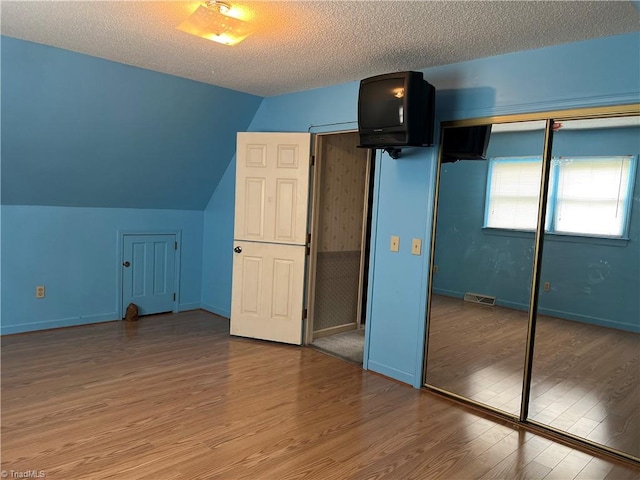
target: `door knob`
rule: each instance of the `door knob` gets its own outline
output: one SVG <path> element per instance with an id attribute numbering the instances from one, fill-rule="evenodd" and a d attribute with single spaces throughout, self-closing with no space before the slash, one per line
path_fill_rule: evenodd
<path id="1" fill-rule="evenodd" d="M 129 261 L 125 261 L 124 263 L 123 261 L 123 265 L 124 267 L 128 267 L 130 266 L 130 262 Z"/>
<path id="2" fill-rule="evenodd" d="M 242 247 L 238 246 L 237 246 L 234 248 L 234 252 L 237 253 L 241 253 L 242 251 Z"/>

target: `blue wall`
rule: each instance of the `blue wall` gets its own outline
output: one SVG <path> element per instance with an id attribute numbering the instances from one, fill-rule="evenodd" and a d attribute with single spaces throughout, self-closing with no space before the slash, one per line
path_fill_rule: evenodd
<path id="1" fill-rule="evenodd" d="M 434 277 L 434 292 L 460 298 L 467 292 L 496 296 L 496 304 L 524 310 L 528 309 L 534 252 L 534 233 L 483 229 L 488 162 L 462 162 L 442 165 L 435 261 L 439 271 Z M 541 275 L 542 282 L 549 281 L 552 287 L 550 292 L 542 292 L 539 301 L 539 312 L 570 319 L 634 331 L 640 331 L 640 303 L 637 299 L 640 265 L 640 187 L 637 173 L 628 240 L 606 240 L 570 236 L 546 235 Z M 640 133 L 638 129 L 624 128 L 595 131 L 559 131 L 554 140 L 553 154 L 557 156 L 626 155 L 640 153 Z M 543 131 L 492 134 L 487 157 L 512 156 L 542 156 Z"/>
<path id="2" fill-rule="evenodd" d="M 192 306 L 199 300 L 206 307 L 224 314 L 230 310 L 232 222 L 234 199 L 234 164 L 232 160 L 236 130 L 284 131 L 337 131 L 355 128 L 358 82 L 351 83 L 259 100 L 228 91 L 229 100 L 205 109 L 207 114 L 215 109 L 218 120 L 208 134 L 232 120 L 230 109 L 242 116 L 217 146 L 216 136 L 199 134 L 195 152 L 214 138 L 210 156 L 197 154 L 191 157 L 215 162 L 214 173 L 193 167 L 190 159 L 181 158 L 172 140 L 166 144 L 172 161 L 161 161 L 166 169 L 178 162 L 179 169 L 152 182 L 139 176 L 124 189 L 115 187 L 118 194 L 103 191 L 99 178 L 109 179 L 112 171 L 95 166 L 100 175 L 93 175 L 76 159 L 73 166 L 97 181 L 95 185 L 63 184 L 75 193 L 72 199 L 31 176 L 47 166 L 48 153 L 25 146 L 8 171 L 3 163 L 3 185 L 10 185 L 13 177 L 34 194 L 2 193 L 7 203 L 37 203 L 100 206 L 100 197 L 91 193 L 97 187 L 114 206 L 190 209 L 207 210 L 195 213 L 123 212 L 62 209 L 57 213 L 45 207 L 2 207 L 3 325 L 21 325 L 37 319 L 56 322 L 81 320 L 80 315 L 97 319 L 115 311 L 113 291 L 103 297 L 100 290 L 115 282 L 115 263 L 112 247 L 101 244 L 99 258 L 92 263 L 86 254 L 76 256 L 75 250 L 86 251 L 80 244 L 95 214 L 97 229 L 114 244 L 115 229 L 134 229 L 155 222 L 154 228 L 183 228 L 183 232 L 200 230 L 200 246 L 192 249 L 200 267 L 187 268 L 183 260 L 183 288 L 192 283 L 189 293 L 181 291 L 181 300 Z M 365 361 L 368 368 L 420 387 L 422 373 L 431 210 L 433 201 L 436 148 L 404 149 L 402 158 L 395 161 L 384 155 L 376 159 L 373 232 Z M 640 86 L 640 34 L 635 33 L 472 61 L 424 70 L 426 78 L 437 87 L 437 118 L 442 120 L 585 106 L 638 102 Z M 5 72 L 16 65 L 30 76 L 23 81 L 47 101 L 49 120 L 38 119 L 45 113 L 30 107 L 40 134 L 26 140 L 50 139 L 42 127 L 56 123 L 58 118 L 50 112 L 65 109 L 32 83 L 53 69 L 56 82 L 47 84 L 51 92 L 68 96 L 60 69 L 71 68 L 84 57 L 87 63 L 80 76 L 95 81 L 108 91 L 130 89 L 126 99 L 145 98 L 135 111 L 145 111 L 147 116 L 134 116 L 134 122 L 114 111 L 108 126 L 113 127 L 118 119 L 138 133 L 110 137 L 133 149 L 140 138 L 146 146 L 139 157 L 158 152 L 153 143 L 170 137 L 171 128 L 150 130 L 164 135 L 152 135 L 139 125 L 154 125 L 155 116 L 183 118 L 190 112 L 201 112 L 189 91 L 218 94 L 220 90 L 178 79 L 155 78 L 155 74 L 67 52 L 34 53 L 33 60 L 41 67 L 34 70 L 20 64 L 23 55 L 8 55 L 15 64 L 7 63 L 5 53 L 7 40 L 3 38 L 3 68 L 2 91 L 3 129 L 7 123 L 5 102 L 13 103 L 11 93 L 5 90 Z M 137 158 L 124 155 L 128 162 L 118 160 L 122 151 L 114 151 L 88 129 L 73 121 L 76 111 L 88 111 L 87 123 L 101 127 L 101 108 L 111 111 L 105 101 L 95 102 L 94 96 L 82 90 L 87 87 L 73 83 L 80 91 L 76 110 L 64 116 L 67 143 L 74 144 L 79 130 L 94 140 L 74 158 L 89 158 L 93 152 L 112 151 L 114 158 L 97 155 L 101 162 L 114 161 L 114 166 L 134 164 Z M 91 298 L 86 309 L 80 300 L 68 310 L 53 297 L 38 305 L 32 300 L 34 285 L 47 283 L 40 278 L 51 270 L 55 279 L 48 286 L 48 296 L 58 280 L 67 292 L 78 288 L 77 298 Z M 76 248 L 68 248 L 73 267 L 69 276 L 77 274 L 86 260 L 108 278 L 87 277 L 98 286 L 88 288 L 78 282 L 66 282 L 56 270 L 65 271 L 56 251 L 68 243 Z M 169 98 L 187 97 L 166 109 L 161 95 L 146 96 L 144 86 L 154 85 Z M 65 179 L 57 173 L 66 170 L 65 149 L 56 158 L 61 168 L 45 169 L 58 185 Z M 152 192 L 138 199 L 137 189 L 157 190 L 159 186 L 169 188 L 173 193 L 157 199 Z M 425 255 L 412 256 L 408 247 L 413 237 L 423 239 Z M 388 252 L 389 236 L 401 236 L 400 253 Z M 20 104 L 14 102 L 12 109 L 23 129 L 32 124 L 19 113 Z M 34 152 L 41 161 L 25 173 L 23 167 Z M 40 256 L 41 266 L 28 259 L 31 251 L 49 252 Z M 14 261 L 9 265 L 7 256 L 27 260 L 28 272 Z M 115 203 L 130 193 L 136 205 Z M 48 247 L 45 240 L 60 235 L 54 249 Z M 70 172 L 71 177 L 79 182 L 88 177 Z M 20 93 L 18 81 L 6 83 Z M 97 78 L 88 71 L 96 68 L 102 73 Z M 25 138 L 23 131 L 12 130 L 18 138 Z M 184 90 L 171 82 L 190 84 Z M 200 215 L 193 225 L 185 220 Z M 69 233 L 57 226 L 69 224 Z M 191 178 L 206 176 L 206 183 Z M 247 120 L 260 105 L 250 124 Z M 3 130 L 3 160 L 6 134 Z M 347 125 L 321 125 L 343 122 Z M 120 167 L 122 175 L 130 171 Z"/>
<path id="3" fill-rule="evenodd" d="M 561 317 L 632 331 L 640 333 L 640 222 L 640 169 L 636 169 L 628 236 L 628 240 L 613 241 L 546 235 L 540 279 L 551 282 L 550 292 L 540 292 L 539 312 Z M 553 154 L 559 156 L 609 155 L 640 155 L 640 128 L 620 128 L 595 131 L 559 131 L 554 138 Z"/>
<path id="4" fill-rule="evenodd" d="M 235 151 L 235 133 L 246 129 L 262 99 L 251 95 L 55 48 L 2 36 L 1 40 L 2 150 L 2 204 L 107 207 L 203 210 Z"/>
<path id="5" fill-rule="evenodd" d="M 117 296 L 117 231 L 182 232 L 179 310 L 199 308 L 202 300 L 202 253 L 204 210 L 234 154 L 236 132 L 246 130 L 262 99 L 251 95 L 117 63 L 106 60 L 3 36 L 1 42 L 2 163 L 1 167 L 2 309 L 2 334 L 118 319 Z M 35 285 L 46 285 L 46 298 L 38 301 L 34 297 Z"/>
<path id="6" fill-rule="evenodd" d="M 231 276 L 233 260 L 234 200 L 230 206 L 229 199 L 235 199 L 235 172 L 236 164 L 234 156 L 223 176 L 204 213 L 202 292 L 202 308 L 222 316 L 229 318 L 231 306 Z"/>
<path id="7" fill-rule="evenodd" d="M 373 242 L 365 359 L 366 367 L 417 386 L 421 386 L 425 319 L 431 208 L 433 201 L 436 148 L 405 149 L 401 159 L 395 161 L 384 155 L 376 159 Z M 445 120 L 599 105 L 632 103 L 638 101 L 640 85 L 640 34 L 636 33 L 489 58 L 424 70 L 425 76 L 437 89 L 437 118 Z M 319 89 L 264 99 L 250 127 L 252 131 L 319 131 L 337 131 L 355 128 L 358 81 Z M 234 232 L 221 232 L 217 238 L 205 242 L 205 255 L 227 270 L 216 272 L 223 278 L 231 279 L 230 246 Z M 233 175 L 225 176 L 218 187 L 219 193 L 207 214 L 210 225 L 228 223 L 223 212 L 233 210 Z M 419 257 L 411 255 L 408 247 L 413 237 L 423 239 L 425 254 Z M 391 234 L 401 236 L 400 253 L 391 253 L 388 249 Z M 216 300 L 218 310 L 230 310 L 230 294 Z M 323 125 L 340 122 L 352 122 L 345 125 Z M 615 70 L 625 75 L 611 75 Z"/>
<path id="8" fill-rule="evenodd" d="M 197 211 L 21 206 L 2 206 L 2 287 L 2 334 L 120 319 L 117 298 L 121 260 L 118 256 L 119 231 L 136 232 L 166 232 L 181 231 L 179 310 L 199 308 L 201 295 L 203 211 Z M 45 299 L 35 299 L 35 285 L 46 285 Z"/>
<path id="9" fill-rule="evenodd" d="M 513 235 L 509 232 L 482 229 L 484 217 L 486 185 L 488 162 L 474 161 L 460 161 L 443 164 L 441 169 L 435 256 L 438 272 L 434 276 L 433 292 L 461 298 L 466 292 L 495 296 L 499 305 L 528 310 L 534 253 L 534 234 Z M 544 130 L 525 132 L 492 134 L 487 153 L 487 157 L 512 156 L 542 156 L 544 141 Z"/>

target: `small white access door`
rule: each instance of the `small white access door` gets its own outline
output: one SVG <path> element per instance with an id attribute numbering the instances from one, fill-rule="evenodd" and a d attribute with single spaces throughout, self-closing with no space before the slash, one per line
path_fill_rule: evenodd
<path id="1" fill-rule="evenodd" d="M 232 335 L 296 344 L 302 344 L 303 311 L 309 186 L 310 133 L 238 133 L 237 144 L 236 189 L 231 318 L 230 327 Z"/>

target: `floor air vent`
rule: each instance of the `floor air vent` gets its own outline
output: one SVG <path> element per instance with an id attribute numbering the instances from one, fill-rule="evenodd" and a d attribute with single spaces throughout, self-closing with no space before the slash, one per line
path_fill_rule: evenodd
<path id="1" fill-rule="evenodd" d="M 464 301 L 486 305 L 491 306 L 495 306 L 495 297 L 488 296 L 469 292 L 464 294 Z"/>

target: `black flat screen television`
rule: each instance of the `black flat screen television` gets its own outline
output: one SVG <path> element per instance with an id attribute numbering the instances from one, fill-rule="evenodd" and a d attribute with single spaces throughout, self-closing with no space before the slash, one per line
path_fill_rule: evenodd
<path id="1" fill-rule="evenodd" d="M 486 160 L 486 153 L 490 137 L 491 129 L 491 125 L 482 125 L 480 126 L 458 127 L 445 128 L 443 131 L 442 160 L 443 163 L 451 163 L 460 160 Z"/>
<path id="2" fill-rule="evenodd" d="M 372 148 L 415 146 L 433 146 L 435 88 L 424 80 L 422 72 L 405 71 L 375 76 L 362 80 L 360 84 L 358 100 L 358 127 L 361 147 Z"/>

